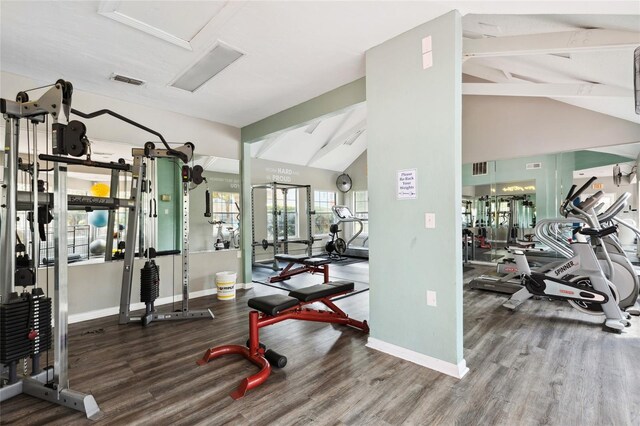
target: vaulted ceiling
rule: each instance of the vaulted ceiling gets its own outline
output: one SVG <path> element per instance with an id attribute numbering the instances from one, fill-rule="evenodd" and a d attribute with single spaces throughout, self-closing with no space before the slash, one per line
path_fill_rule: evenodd
<path id="1" fill-rule="evenodd" d="M 266 2 L 250 1 L 2 1 L 0 5 L 1 69 L 47 83 L 60 77 L 73 81 L 78 89 L 241 127 L 271 115 L 364 76 L 364 51 L 424 22 L 457 8 L 463 15 L 464 40 L 495 39 L 518 35 L 522 46 L 536 46 L 536 35 L 596 28 L 639 34 L 640 18 L 637 1 L 595 2 L 563 1 L 548 2 L 506 1 L 490 2 L 304 1 Z M 529 96 L 546 96 L 566 103 L 640 123 L 632 108 L 632 49 L 626 48 L 564 53 L 474 57 L 463 62 L 463 73 L 497 84 L 486 94 L 502 96 L 517 93 Z M 349 112 L 349 117 L 337 116 L 319 122 L 314 129 L 306 127 L 267 140 L 254 148 L 254 155 L 338 170 L 355 159 L 366 147 L 366 131 L 357 114 L 364 114 L 364 108 Z M 220 42 L 245 54 L 193 93 L 170 86 L 172 82 Z M 147 82 L 138 87 L 111 80 L 115 72 Z M 533 89 L 518 85 L 551 82 Z M 469 85 L 466 90 L 479 90 Z"/>

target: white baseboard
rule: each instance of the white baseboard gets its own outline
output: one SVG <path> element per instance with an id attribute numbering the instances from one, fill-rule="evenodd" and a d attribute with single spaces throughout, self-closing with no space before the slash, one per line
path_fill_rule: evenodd
<path id="1" fill-rule="evenodd" d="M 69 315 L 68 322 L 70 324 L 119 314 L 120 310 L 118 306 Z M 160 306 L 182 301 L 182 295 L 180 295 L 158 298 L 155 302 L 155 306 Z M 213 295 L 217 293 L 215 286 L 214 288 L 199 291 L 191 292 L 189 296 L 193 299 L 206 296 Z M 145 304 L 140 302 L 131 304 L 130 310 L 145 309 Z M 235 285 L 237 289 L 242 289 L 246 288 L 244 283 L 239 283 Z"/>
<path id="2" fill-rule="evenodd" d="M 367 347 L 383 352 L 388 354 L 414 363 L 456 378 L 461 379 L 469 370 L 466 366 L 466 362 L 463 358 L 457 365 L 442 360 L 385 342 L 375 338 L 369 337 Z"/>

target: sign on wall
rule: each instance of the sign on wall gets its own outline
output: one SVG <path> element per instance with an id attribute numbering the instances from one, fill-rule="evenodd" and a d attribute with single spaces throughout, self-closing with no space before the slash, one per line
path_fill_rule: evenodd
<path id="1" fill-rule="evenodd" d="M 413 199 L 417 198 L 417 169 L 408 169 L 406 170 L 399 170 L 397 173 L 397 200 Z"/>

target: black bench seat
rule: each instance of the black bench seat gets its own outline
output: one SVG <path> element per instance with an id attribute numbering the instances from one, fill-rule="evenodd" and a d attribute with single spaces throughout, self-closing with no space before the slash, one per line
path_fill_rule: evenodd
<path id="1" fill-rule="evenodd" d="M 354 287 L 354 282 L 338 281 L 336 282 L 331 282 L 324 284 L 320 284 L 291 291 L 288 295 L 302 302 L 307 302 L 318 299 L 345 292 L 353 291 Z"/>
<path id="2" fill-rule="evenodd" d="M 274 257 L 279 261 L 288 262 L 301 263 L 305 260 L 309 258 L 309 256 L 303 254 L 297 255 L 282 254 L 278 254 Z"/>
<path id="3" fill-rule="evenodd" d="M 280 312 L 295 306 L 299 303 L 298 299 L 288 296 L 280 294 L 275 294 L 271 295 L 252 298 L 248 300 L 248 306 L 266 314 L 271 316 L 275 316 Z"/>
<path id="4" fill-rule="evenodd" d="M 354 287 L 354 282 L 338 281 L 324 284 L 320 284 L 291 291 L 288 295 L 276 294 L 252 298 L 248 300 L 248 306 L 270 316 L 274 316 L 283 311 L 297 305 L 301 302 L 308 302 L 319 299 L 346 292 L 353 291 Z"/>
<path id="5" fill-rule="evenodd" d="M 330 259 L 314 257 L 303 259 L 302 263 L 308 266 L 316 267 L 332 263 Z"/>

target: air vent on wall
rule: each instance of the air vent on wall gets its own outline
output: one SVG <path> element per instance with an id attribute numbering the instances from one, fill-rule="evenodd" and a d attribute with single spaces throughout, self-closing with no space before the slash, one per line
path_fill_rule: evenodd
<path id="1" fill-rule="evenodd" d="M 530 170 L 541 169 L 542 167 L 542 163 L 540 162 L 536 162 L 534 163 L 527 163 L 526 166 L 526 170 Z"/>
<path id="2" fill-rule="evenodd" d="M 244 54 L 219 42 L 218 42 L 215 47 L 188 69 L 174 81 L 170 85 L 191 92 L 195 91 L 238 59 Z"/>
<path id="3" fill-rule="evenodd" d="M 474 176 L 487 175 L 488 173 L 488 163 L 486 162 L 479 162 L 477 163 L 473 163 L 472 168 L 472 175 Z"/>
<path id="4" fill-rule="evenodd" d="M 112 74 L 111 77 L 112 80 L 137 86 L 145 85 L 146 81 L 138 79 L 118 74 Z"/>

